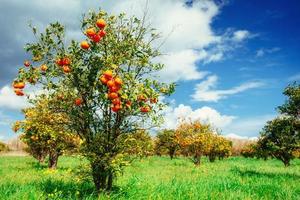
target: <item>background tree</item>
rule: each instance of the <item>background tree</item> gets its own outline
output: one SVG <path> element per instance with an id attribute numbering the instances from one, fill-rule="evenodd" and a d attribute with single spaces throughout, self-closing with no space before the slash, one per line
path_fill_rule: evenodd
<path id="1" fill-rule="evenodd" d="M 41 95 L 35 101 L 34 106 L 23 110 L 25 117 L 24 121 L 19 121 L 15 123 L 14 127 L 15 131 L 22 131 L 21 139 L 28 146 L 28 150 L 39 162 L 43 162 L 46 156 L 49 155 L 49 160 L 48 164 L 49 168 L 54 169 L 57 167 L 58 157 L 63 154 L 64 151 L 69 148 L 76 148 L 79 144 L 79 139 L 69 130 L 68 125 L 70 122 L 66 114 L 57 110 L 54 112 L 51 105 L 52 101 L 45 95 Z"/>
<path id="2" fill-rule="evenodd" d="M 211 146 L 208 152 L 208 157 L 210 162 L 214 162 L 216 158 L 222 159 L 230 156 L 231 154 L 232 142 L 221 136 L 216 134 L 210 133 L 212 134 L 207 134 L 208 137 L 210 137 Z"/>
<path id="3" fill-rule="evenodd" d="M 196 122 L 184 122 L 181 124 L 179 126 L 176 130 L 175 136 L 177 141 L 182 149 L 192 155 L 193 157 L 192 159 L 195 165 L 200 165 L 201 157 L 209 154 L 212 142 L 210 135 L 214 132 L 213 131 L 212 127 L 208 124 L 202 124 L 198 121 L 194 121 Z"/>
<path id="4" fill-rule="evenodd" d="M 4 143 L 0 141 L 0 152 L 4 152 L 9 150 L 8 146 Z"/>
<path id="5" fill-rule="evenodd" d="M 174 84 L 163 84 L 152 78 L 155 73 L 163 68 L 162 64 L 153 62 L 153 58 L 160 56 L 159 50 L 152 48 L 152 43 L 159 38 L 155 31 L 145 21 L 145 17 L 141 20 L 135 17 L 129 19 L 123 14 L 116 16 L 110 16 L 104 11 L 90 13 L 83 17 L 81 28 L 83 33 L 88 38 L 80 43 L 72 40 L 69 46 L 64 43 L 64 27 L 58 23 L 49 24 L 44 33 L 38 34 L 34 26 L 33 31 L 37 39 L 34 43 L 27 44 L 26 49 L 32 56 L 33 65 L 28 61 L 24 63 L 24 67 L 19 70 L 19 75 L 14 82 L 15 93 L 20 96 L 24 95 L 23 89 L 26 81 L 31 84 L 40 83 L 51 97 L 57 95 L 59 91 L 63 91 L 63 95 L 67 94 L 68 98 L 60 106 L 69 117 L 72 130 L 83 140 L 81 151 L 90 162 L 93 180 L 97 190 L 111 190 L 116 171 L 123 165 L 124 146 L 119 144 L 120 138 L 123 134 L 132 133 L 136 130 L 147 125 L 154 126 L 161 122 L 161 118 L 158 112 L 165 104 L 157 101 L 160 95 L 170 95 L 174 90 Z M 37 65 L 41 66 L 39 68 L 33 67 Z"/>
<path id="6" fill-rule="evenodd" d="M 285 166 L 289 166 L 290 160 L 294 158 L 293 152 L 300 148 L 300 121 L 290 117 L 278 117 L 268 122 L 261 133 L 261 136 L 258 142 L 258 148 L 265 152 L 265 153 L 282 161 Z"/>
<path id="7" fill-rule="evenodd" d="M 154 149 L 154 142 L 153 140 L 147 131 L 143 130 L 138 130 L 133 133 L 123 135 L 124 153 L 126 153 L 133 156 L 139 156 L 140 158 L 145 157 L 149 157 L 147 156 L 153 155 Z"/>
<path id="8" fill-rule="evenodd" d="M 172 160 L 175 155 L 176 151 L 179 147 L 179 145 L 176 140 L 175 135 L 175 131 L 173 130 L 168 130 L 166 129 L 158 133 L 156 137 L 157 137 L 156 146 L 157 151 L 161 152 L 164 149 L 166 149 L 168 154 Z"/>
<path id="9" fill-rule="evenodd" d="M 300 107 L 300 84 L 295 83 L 286 87 L 283 93 L 287 96 L 287 100 L 283 105 L 278 107 L 281 116 L 267 122 L 261 133 L 261 136 L 257 144 L 257 151 L 262 152 L 258 154 L 259 156 L 264 151 L 263 155 L 265 158 L 268 156 L 274 157 L 282 161 L 285 166 L 289 166 L 290 160 L 294 158 L 294 152 L 300 148 Z"/>

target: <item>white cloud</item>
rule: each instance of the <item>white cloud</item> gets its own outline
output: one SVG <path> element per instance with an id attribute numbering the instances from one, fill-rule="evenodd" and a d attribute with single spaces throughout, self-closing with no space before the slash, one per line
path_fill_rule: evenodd
<path id="1" fill-rule="evenodd" d="M 233 133 L 229 133 L 231 134 L 227 134 L 223 136 L 230 139 L 235 139 L 250 140 L 257 140 L 258 138 L 259 137 L 255 137 L 241 136 Z"/>
<path id="2" fill-rule="evenodd" d="M 237 30 L 239 31 L 235 31 L 233 34 L 233 38 L 232 39 L 236 41 L 240 41 L 238 42 L 245 40 L 245 39 L 250 37 L 250 32 L 246 30 Z"/>
<path id="3" fill-rule="evenodd" d="M 267 54 L 272 54 L 272 53 L 280 51 L 280 48 L 278 47 L 274 47 L 269 49 L 264 48 L 258 49 L 256 52 L 256 57 L 262 57 Z"/>
<path id="4" fill-rule="evenodd" d="M 201 59 L 201 55 L 199 55 L 199 52 L 192 50 L 185 50 L 179 52 L 171 53 L 167 55 L 165 55 L 160 58 L 161 62 L 165 64 L 165 67 L 159 74 L 164 81 L 173 82 L 171 81 L 186 80 L 191 80 L 200 79 L 204 77 L 207 73 L 205 72 L 199 72 L 196 67 L 195 62 L 200 59 Z"/>
<path id="5" fill-rule="evenodd" d="M 247 118 L 239 118 L 235 120 L 228 126 L 224 127 L 223 132 L 226 134 L 233 133 L 237 135 L 250 137 L 253 136 L 258 136 L 260 132 L 266 123 L 268 121 L 274 118 L 276 116 L 273 114 L 267 114 L 269 115 L 255 116 Z"/>
<path id="6" fill-rule="evenodd" d="M 210 123 L 217 128 L 222 128 L 229 125 L 235 118 L 235 116 L 223 115 L 214 109 L 206 106 L 194 110 L 189 106 L 185 106 L 187 105 L 180 104 L 180 105 L 174 108 L 175 107 L 168 107 L 165 111 L 165 122 L 163 127 L 166 128 L 172 129 L 176 128 L 179 124 L 181 119 L 182 120 L 192 120 L 190 121 L 200 120 L 201 122 L 205 122 Z"/>
<path id="7" fill-rule="evenodd" d="M 216 86 L 218 81 L 218 77 L 216 75 L 212 75 L 207 77 L 207 79 L 196 85 L 195 92 L 195 93 L 191 95 L 193 99 L 197 101 L 216 102 L 220 100 L 221 99 L 227 98 L 229 95 L 233 95 L 250 89 L 257 88 L 263 86 L 262 82 L 255 81 L 244 83 L 238 86 L 234 87 L 230 89 L 220 90 L 214 89 Z"/>
<path id="8" fill-rule="evenodd" d="M 0 108 L 11 109 L 15 110 L 19 110 L 28 106 L 28 103 L 25 97 L 16 96 L 12 88 L 8 86 L 4 86 L 4 87 L 0 89 Z"/>

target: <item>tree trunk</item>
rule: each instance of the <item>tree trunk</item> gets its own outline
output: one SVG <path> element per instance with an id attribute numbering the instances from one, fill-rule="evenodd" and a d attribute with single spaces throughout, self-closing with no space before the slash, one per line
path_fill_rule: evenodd
<path id="1" fill-rule="evenodd" d="M 112 172 L 104 169 L 106 168 L 102 165 L 95 162 L 91 164 L 92 169 L 92 173 L 93 179 L 96 189 L 96 190 L 99 194 L 101 191 L 107 190 L 105 191 L 110 191 L 112 187 L 113 180 L 113 176 Z"/>
<path id="2" fill-rule="evenodd" d="M 201 155 L 198 153 L 197 152 L 194 156 L 194 159 L 193 160 L 195 165 L 198 166 L 201 164 Z"/>
<path id="3" fill-rule="evenodd" d="M 214 162 L 216 157 L 213 155 L 209 155 L 208 158 L 209 156 L 209 160 L 210 162 Z"/>
<path id="4" fill-rule="evenodd" d="M 175 150 L 174 149 L 170 149 L 169 151 L 169 155 L 172 161 L 172 159 L 173 159 L 175 154 Z"/>
<path id="5" fill-rule="evenodd" d="M 290 160 L 288 159 L 284 159 L 283 162 L 286 168 L 287 167 L 290 165 Z"/>
<path id="6" fill-rule="evenodd" d="M 113 174 L 110 170 L 108 177 L 107 184 L 107 189 L 106 187 L 107 191 L 110 191 L 112 189 L 113 179 Z"/>
<path id="7" fill-rule="evenodd" d="M 59 152 L 54 150 L 55 151 L 50 151 L 49 154 L 48 168 L 51 169 L 56 169 L 57 167 L 58 160 L 59 154 Z"/>

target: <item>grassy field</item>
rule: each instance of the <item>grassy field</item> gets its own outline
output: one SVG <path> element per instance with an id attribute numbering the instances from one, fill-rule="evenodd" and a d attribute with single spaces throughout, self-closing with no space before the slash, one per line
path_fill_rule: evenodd
<path id="1" fill-rule="evenodd" d="M 182 158 L 171 160 L 166 157 L 153 157 L 135 161 L 131 166 L 127 167 L 123 175 L 119 177 L 115 184 L 116 186 L 110 195 L 101 195 L 99 199 L 160 199 L 164 200 L 177 199 L 246 199 L 264 199 L 268 200 L 272 199 L 295 200 L 300 199 L 300 160 L 293 160 L 291 167 L 285 168 L 279 161 L 273 160 L 265 161 L 253 159 L 247 159 L 235 157 L 213 163 L 209 163 L 204 160 L 202 167 L 194 167 L 192 163 L 186 159 Z M 11 199 L 21 200 L 24 199 L 97 199 L 97 195 L 93 191 L 93 184 L 89 182 L 78 182 L 76 177 L 71 171 L 83 162 L 79 158 L 73 157 L 62 157 L 59 161 L 59 168 L 55 171 L 51 171 L 47 170 L 46 166 L 40 166 L 30 157 L 8 157 L 0 157 L 0 200 Z"/>

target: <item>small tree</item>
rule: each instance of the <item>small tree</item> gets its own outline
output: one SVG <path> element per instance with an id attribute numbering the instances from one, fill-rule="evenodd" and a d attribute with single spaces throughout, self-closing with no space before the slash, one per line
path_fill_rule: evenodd
<path id="1" fill-rule="evenodd" d="M 70 122 L 66 114 L 57 110 L 53 113 L 53 100 L 49 99 L 46 95 L 41 95 L 35 102 L 33 107 L 28 108 L 23 110 L 25 116 L 25 120 L 16 122 L 14 126 L 15 131 L 22 131 L 23 133 L 21 137 L 22 141 L 28 146 L 29 153 L 31 153 L 39 162 L 43 162 L 46 156 L 49 155 L 49 160 L 48 164 L 49 168 L 54 169 L 57 167 L 58 158 L 66 149 L 70 148 L 74 148 L 79 145 L 79 139 L 69 130 L 68 126 Z"/>
<path id="2" fill-rule="evenodd" d="M 230 156 L 231 154 L 232 142 L 221 136 L 216 134 L 208 134 L 208 137 L 212 137 L 211 138 L 209 141 L 211 142 L 211 146 L 208 152 L 208 157 L 210 162 L 214 162 L 216 158 L 219 158 L 219 160 Z"/>
<path id="3" fill-rule="evenodd" d="M 0 152 L 4 152 L 9 150 L 8 146 L 4 143 L 0 141 Z"/>
<path id="4" fill-rule="evenodd" d="M 168 155 L 169 155 L 171 159 L 173 159 L 175 155 L 176 151 L 179 147 L 179 145 L 176 140 L 175 135 L 175 131 L 173 130 L 166 130 L 166 129 L 158 133 L 156 137 L 157 137 L 156 147 L 157 151 L 161 152 L 163 150 L 161 149 L 166 149 L 168 151 Z"/>
<path id="5" fill-rule="evenodd" d="M 290 117 L 278 117 L 273 120 L 268 122 L 261 133 L 261 137 L 258 142 L 258 148 L 266 152 L 267 154 L 280 160 L 284 163 L 285 166 L 289 166 L 290 160 L 294 158 L 293 152 L 300 148 L 300 133 L 299 135 L 300 127 L 300 121 Z"/>
<path id="6" fill-rule="evenodd" d="M 212 141 L 210 136 L 213 132 L 213 131 L 212 127 L 208 124 L 202 124 L 198 121 L 194 121 L 196 122 L 183 122 L 176 130 L 175 137 L 181 148 L 190 154 L 193 155 L 192 161 L 193 161 L 195 165 L 200 165 L 201 157 L 205 155 L 208 155 L 211 148 Z"/>
<path id="7" fill-rule="evenodd" d="M 147 131 L 143 130 L 139 130 L 132 133 L 124 135 L 122 136 L 124 137 L 123 140 L 125 141 L 121 142 L 124 144 L 124 153 L 135 156 L 139 156 L 140 158 L 145 157 L 147 157 L 153 154 L 154 148 L 153 140 Z"/>
<path id="8" fill-rule="evenodd" d="M 261 155 L 265 158 L 271 156 L 276 158 L 282 161 L 285 166 L 289 166 L 290 160 L 294 158 L 294 152 L 300 148 L 300 85 L 295 83 L 286 87 L 283 93 L 288 97 L 286 101 L 283 105 L 278 107 L 281 116 L 267 122 L 261 133 L 261 136 L 258 142 L 257 147 L 258 152 L 262 152 L 257 155 Z"/>
<path id="9" fill-rule="evenodd" d="M 81 151 L 84 156 L 90 161 L 92 177 L 97 191 L 106 190 L 111 190 L 116 171 L 123 163 L 124 146 L 118 142 L 123 134 L 133 133 L 137 129 L 158 125 L 161 121 L 161 115 L 158 114 L 165 104 L 157 101 L 160 95 L 170 95 L 174 90 L 174 84 L 165 84 L 152 77 L 164 66 L 153 59 L 161 55 L 158 50 L 152 47 L 153 42 L 159 38 L 158 34 L 146 23 L 145 18 L 141 20 L 135 17 L 127 19 L 124 13 L 117 16 L 110 16 L 104 11 L 92 12 L 82 18 L 81 30 L 87 39 L 79 43 L 73 39 L 69 45 L 64 44 L 64 27 L 58 23 L 54 23 L 47 27 L 45 32 L 38 34 L 34 26 L 33 31 L 37 39 L 34 43 L 27 44 L 26 50 L 32 54 L 33 65 L 28 61 L 24 63 L 25 67 L 19 70 L 19 77 L 14 81 L 15 93 L 19 96 L 25 95 L 23 89 L 26 81 L 32 84 L 38 83 L 43 85 L 44 89 L 52 96 L 57 95 L 58 90 L 69 96 L 61 105 L 71 122 L 72 131 L 76 133 L 83 141 Z M 34 68 L 37 64 L 40 68 Z"/>

